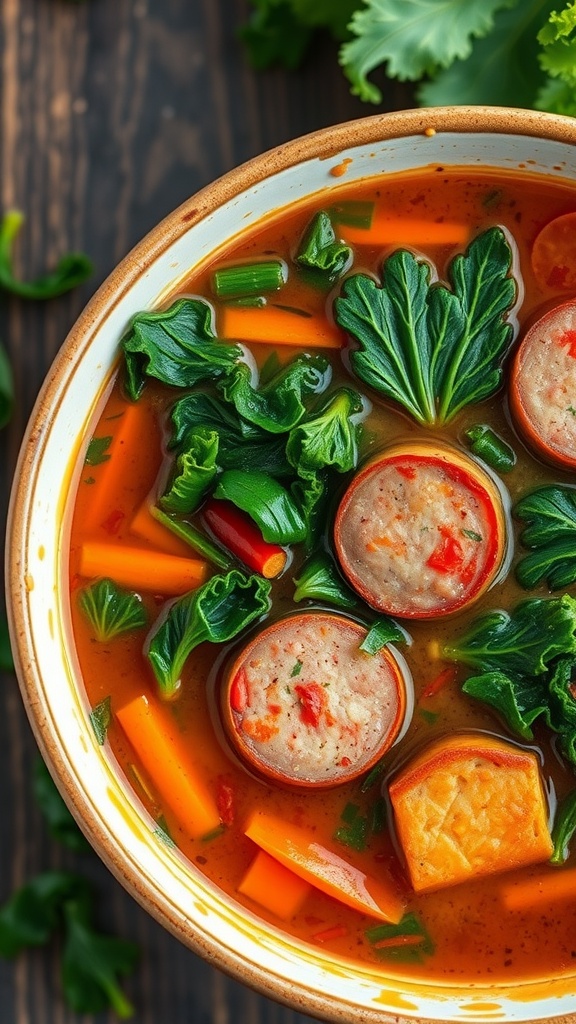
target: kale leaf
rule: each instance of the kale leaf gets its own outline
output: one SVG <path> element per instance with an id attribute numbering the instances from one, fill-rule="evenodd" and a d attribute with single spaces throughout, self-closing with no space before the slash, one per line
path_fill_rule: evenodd
<path id="1" fill-rule="evenodd" d="M 563 588 L 576 581 L 576 490 L 568 486 L 550 485 L 540 488 L 521 499 L 514 508 L 514 515 L 528 525 L 521 531 L 519 539 L 524 546 L 534 550 L 519 561 L 515 569 L 516 577 L 523 587 L 530 589 L 545 579 L 552 590 Z"/>
<path id="2" fill-rule="evenodd" d="M 202 426 L 186 434 L 186 442 L 176 457 L 174 470 L 169 487 L 158 501 L 164 512 L 184 514 L 193 512 L 198 506 L 216 478 L 219 446 L 219 434 Z"/>
<path id="3" fill-rule="evenodd" d="M 322 355 L 299 355 L 284 367 L 279 370 L 265 386 L 258 389 L 253 388 L 250 381 L 250 370 L 246 364 L 238 364 L 220 384 L 225 399 L 233 404 L 242 420 L 253 424 L 270 433 L 283 433 L 288 431 L 300 421 L 307 411 L 302 401 L 307 395 L 323 393 L 330 381 L 331 373 L 330 362 Z"/>
<path id="4" fill-rule="evenodd" d="M 358 458 L 358 435 L 359 431 L 358 416 L 365 409 L 361 395 L 351 388 L 341 387 L 330 393 L 324 403 L 310 418 L 303 421 L 291 430 L 286 447 L 286 457 L 301 477 L 305 477 L 327 467 L 333 467 L 342 473 L 355 468 Z"/>

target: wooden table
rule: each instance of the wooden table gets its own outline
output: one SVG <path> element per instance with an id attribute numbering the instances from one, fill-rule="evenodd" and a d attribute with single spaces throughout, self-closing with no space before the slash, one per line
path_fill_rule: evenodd
<path id="1" fill-rule="evenodd" d="M 95 274 L 85 286 L 62 298 L 41 305 L 3 298 L 0 310 L 0 336 L 10 355 L 15 375 L 16 407 L 11 425 L 0 435 L 0 464 L 3 520 L 21 437 L 40 385 L 62 341 L 87 299 L 125 253 L 160 219 L 200 187 L 251 156 L 310 130 L 374 112 L 352 98 L 337 64 L 335 47 L 328 41 L 320 42 L 297 75 L 278 71 L 254 74 L 248 67 L 236 32 L 248 15 L 248 0 L 2 0 L 0 7 L 1 90 L 0 181 L 2 210 L 19 207 L 27 216 L 18 251 L 18 266 L 23 275 L 32 276 L 70 249 L 83 250 L 95 261 Z M 137 1024 L 303 1024 L 310 1019 L 251 991 L 193 955 L 160 927 L 119 886 L 94 855 L 74 856 L 50 839 L 31 794 L 31 771 L 36 751 L 14 677 L 5 676 L 0 693 L 0 902 L 32 875 L 49 868 L 66 867 L 83 870 L 97 883 L 101 896 L 99 912 L 102 928 L 137 941 L 142 947 L 142 963 L 126 987 L 135 1004 Z M 0 963 L 0 1024 L 69 1024 L 80 1019 L 65 1007 L 60 996 L 57 953 L 53 948 L 21 956 L 14 964 Z M 387 110 L 411 105 L 407 90 L 386 82 Z M 102 1024 L 115 1018 L 105 1014 L 89 1019 Z"/>

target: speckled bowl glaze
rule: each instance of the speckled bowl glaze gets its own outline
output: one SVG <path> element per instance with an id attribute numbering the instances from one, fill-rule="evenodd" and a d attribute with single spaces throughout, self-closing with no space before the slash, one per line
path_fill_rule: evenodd
<path id="1" fill-rule="evenodd" d="M 12 641 L 22 693 L 39 745 L 73 813 L 106 864 L 143 906 L 192 949 L 262 992 L 323 1019 L 370 1024 L 415 1020 L 472 1021 L 576 1020 L 576 974 L 510 986 L 432 984 L 386 976 L 385 968 L 354 964 L 305 945 L 261 921 L 211 884 L 179 853 L 159 844 L 153 834 L 153 823 L 125 783 L 106 747 L 96 745 L 69 627 L 66 496 L 75 484 L 75 468 L 87 442 L 89 423 L 99 407 L 117 357 L 118 342 L 134 312 L 156 305 L 188 271 L 229 239 L 285 205 L 313 195 L 324 196 L 335 186 L 391 172 L 444 165 L 489 166 L 576 180 L 576 120 L 522 110 L 461 107 L 410 111 L 376 116 L 330 128 L 289 143 L 238 168 L 197 194 L 162 222 L 124 260 L 96 294 L 62 346 L 36 404 L 22 448 L 11 505 L 6 566 Z"/>

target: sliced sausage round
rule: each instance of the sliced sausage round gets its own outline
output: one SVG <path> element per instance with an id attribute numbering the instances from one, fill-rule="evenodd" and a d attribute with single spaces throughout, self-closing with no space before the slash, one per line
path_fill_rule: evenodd
<path id="1" fill-rule="evenodd" d="M 446 615 L 462 608 L 478 598 L 492 583 L 502 562 L 506 540 L 506 523 L 501 494 L 493 479 L 474 461 L 456 449 L 420 442 L 391 447 L 357 474 L 344 495 L 335 517 L 334 540 L 341 567 L 350 583 L 367 603 L 378 609 L 397 616 L 422 619 Z"/>
<path id="2" fill-rule="evenodd" d="M 510 377 L 510 406 L 513 417 L 521 433 L 531 447 L 547 461 L 569 469 L 576 468 L 576 301 L 569 301 L 548 312 L 528 330 L 515 356 Z"/>
<path id="3" fill-rule="evenodd" d="M 231 667 L 222 695 L 223 721 L 230 741 L 242 759 L 257 772 L 287 785 L 332 786 L 352 779 L 371 767 L 393 743 L 400 731 L 405 713 L 409 675 L 402 658 L 386 646 L 372 656 L 359 648 L 368 630 L 348 618 L 321 612 L 310 612 L 287 617 L 266 629 L 247 645 Z"/>

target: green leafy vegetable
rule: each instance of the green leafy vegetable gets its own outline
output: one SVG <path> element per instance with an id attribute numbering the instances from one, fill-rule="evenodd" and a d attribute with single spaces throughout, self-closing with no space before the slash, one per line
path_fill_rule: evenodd
<path id="1" fill-rule="evenodd" d="M 100 642 L 106 642 L 124 632 L 141 628 L 146 625 L 147 619 L 146 611 L 138 595 L 124 590 L 110 579 L 102 579 L 80 590 L 78 597 L 79 606 L 91 624 L 96 638 Z"/>
<path id="2" fill-rule="evenodd" d="M 296 468 L 299 475 L 305 477 L 327 467 L 333 467 L 339 472 L 346 472 L 356 467 L 358 456 L 358 436 L 359 432 L 358 415 L 363 412 L 364 404 L 361 395 L 351 388 L 341 387 L 332 392 L 314 416 L 302 422 L 291 430 L 286 447 L 286 454 L 291 465 Z"/>
<path id="3" fill-rule="evenodd" d="M 252 0 L 254 11 L 248 23 L 241 31 L 241 36 L 247 48 L 251 65 L 257 69 L 263 69 L 277 63 L 290 70 L 296 68 L 300 64 L 314 37 L 314 28 L 325 28 L 338 40 L 346 37 L 348 24 L 354 10 L 358 5 L 358 0 Z"/>
<path id="4" fill-rule="evenodd" d="M 4 427 L 9 421 L 12 415 L 14 398 L 14 386 L 11 366 L 4 346 L 0 342 L 0 428 Z"/>
<path id="5" fill-rule="evenodd" d="M 291 486 L 291 492 L 296 502 L 305 525 L 304 549 L 307 555 L 315 549 L 325 528 L 327 519 L 327 506 L 329 498 L 325 475 L 312 472 L 308 472 L 306 476 L 295 480 Z"/>
<path id="6" fill-rule="evenodd" d="M 159 503 L 164 511 L 182 514 L 193 512 L 198 506 L 214 481 L 217 473 L 217 464 L 219 445 L 219 436 L 217 432 L 200 427 L 186 434 L 186 444 L 177 456 L 175 468 L 169 488 L 159 499 Z"/>
<path id="7" fill-rule="evenodd" d="M 117 976 L 130 973 L 139 957 L 138 949 L 134 944 L 101 935 L 95 931 L 92 922 L 92 887 L 85 879 L 74 873 L 63 871 L 50 871 L 39 875 L 26 885 L 16 891 L 0 911 L 0 955 L 11 959 L 26 948 L 45 945 L 56 931 L 63 931 L 62 976 L 63 994 L 69 1006 L 78 1012 L 95 1013 L 110 1009 L 123 1019 L 132 1016 L 133 1008 L 118 985 Z"/>
<path id="8" fill-rule="evenodd" d="M 95 466 L 109 460 L 111 456 L 108 451 L 112 441 L 112 436 L 92 437 L 87 448 L 85 458 L 85 465 Z"/>
<path id="9" fill-rule="evenodd" d="M 521 585 L 530 589 L 545 579 L 552 590 L 563 588 L 576 581 L 576 490 L 570 487 L 558 485 L 543 486 L 521 499 L 514 508 L 514 515 L 528 525 L 520 534 L 520 541 L 525 547 L 534 549 L 532 553 L 521 559 L 515 570 L 517 578 Z"/>
<path id="10" fill-rule="evenodd" d="M 422 962 L 425 956 L 429 956 L 434 953 L 435 947 L 423 924 L 414 912 L 406 913 L 398 924 L 379 924 L 366 931 L 366 937 L 379 957 L 396 960 L 402 962 Z"/>
<path id="11" fill-rule="evenodd" d="M 0 671 L 7 672 L 13 672 L 14 666 L 7 620 L 4 614 L 0 612 Z"/>
<path id="12" fill-rule="evenodd" d="M 521 602 L 510 614 L 500 611 L 489 612 L 473 622 L 466 634 L 444 648 L 444 655 L 449 660 L 460 661 L 480 671 L 463 682 L 463 691 L 495 708 L 513 732 L 528 740 L 533 738 L 532 725 L 541 715 L 550 729 L 559 734 L 562 752 L 569 761 L 576 765 L 576 705 L 573 680 L 576 669 L 576 601 L 567 594 L 560 598 L 532 599 Z"/>
<path id="13" fill-rule="evenodd" d="M 62 257 L 55 269 L 30 282 L 21 281 L 14 276 L 12 261 L 13 244 L 23 225 L 24 217 L 20 211 L 13 210 L 6 213 L 0 223 L 0 289 L 25 299 L 34 300 L 46 300 L 60 295 L 74 288 L 85 281 L 92 272 L 92 262 L 82 253 L 71 253 Z"/>
<path id="14" fill-rule="evenodd" d="M 288 431 L 302 419 L 306 411 L 303 399 L 308 395 L 322 393 L 330 382 L 331 370 L 329 361 L 323 356 L 299 355 L 283 368 L 263 387 L 257 390 L 252 387 L 250 380 L 250 369 L 244 364 L 237 364 L 220 385 L 227 401 L 234 405 L 238 414 L 242 419 L 270 433 L 283 433 Z"/>
<path id="15" fill-rule="evenodd" d="M 473 454 L 501 473 L 510 472 L 516 463 L 516 454 L 510 446 L 486 424 L 475 424 L 465 431 L 465 438 Z"/>
<path id="16" fill-rule="evenodd" d="M 66 847 L 77 852 L 84 852 L 91 849 L 90 845 L 81 831 L 59 792 L 42 758 L 38 757 L 34 763 L 33 784 L 33 789 L 36 800 L 48 825 L 51 835 Z"/>
<path id="17" fill-rule="evenodd" d="M 359 805 L 347 802 L 341 815 L 342 824 L 338 826 L 333 837 L 340 843 L 358 851 L 366 850 L 370 833 L 370 823 L 367 815 L 363 814 Z"/>
<path id="18" fill-rule="evenodd" d="M 383 647 L 389 643 L 406 643 L 408 638 L 406 631 L 390 618 L 385 616 L 379 618 L 371 625 L 365 638 L 360 645 L 360 649 L 369 655 L 373 655 L 379 652 Z"/>
<path id="19" fill-rule="evenodd" d="M 201 531 L 186 521 L 177 520 L 166 514 L 160 509 L 153 506 L 150 510 L 153 517 L 175 535 L 189 545 L 191 549 L 198 553 L 222 569 L 227 570 L 233 568 L 234 560 Z"/>
<path id="20" fill-rule="evenodd" d="M 566 115 L 576 115 L 576 2 L 570 2 L 561 11 L 553 10 L 550 14 L 548 22 L 539 31 L 537 38 L 542 47 L 539 57 L 540 67 L 551 76 L 540 90 L 535 106 Z"/>
<path id="21" fill-rule="evenodd" d="M 212 274 L 212 291 L 220 299 L 235 298 L 260 297 L 260 293 L 278 290 L 286 281 L 286 266 L 283 261 L 278 259 L 249 264 L 244 264 L 228 267 L 219 268 Z"/>
<path id="22" fill-rule="evenodd" d="M 248 577 L 239 571 L 233 569 L 226 576 L 218 575 L 211 578 L 206 584 L 172 604 L 165 619 L 155 631 L 149 643 L 148 656 L 163 696 L 169 698 L 177 694 L 181 681 L 181 676 L 186 660 L 193 649 L 204 641 L 220 643 L 230 640 L 251 623 L 267 612 L 270 606 L 270 582 L 256 575 Z"/>
<path id="23" fill-rule="evenodd" d="M 551 862 L 555 864 L 563 864 L 569 856 L 569 845 L 576 831 L 576 790 L 572 790 L 560 802 L 557 808 L 552 829 L 552 839 L 554 846 Z"/>
<path id="24" fill-rule="evenodd" d="M 99 745 L 103 745 L 106 741 L 107 731 L 111 723 L 112 718 L 111 705 L 111 697 L 107 696 L 96 705 L 93 708 L 89 716 L 92 727 Z"/>
<path id="25" fill-rule="evenodd" d="M 154 377 L 164 383 L 177 387 L 191 387 L 197 383 L 216 380 L 227 374 L 243 354 L 239 346 L 217 341 L 212 327 L 213 308 L 205 300 L 184 298 L 176 301 L 168 310 L 138 313 L 133 319 L 131 326 L 122 343 L 125 357 L 127 393 L 132 400 L 138 399 L 143 390 L 146 376 Z"/>
<path id="26" fill-rule="evenodd" d="M 294 259 L 299 266 L 314 271 L 323 276 L 330 282 L 336 280 L 351 264 L 353 257 L 352 251 L 348 245 L 337 240 L 329 215 L 323 211 L 319 211 L 307 227 Z"/>
<path id="27" fill-rule="evenodd" d="M 310 559 L 302 568 L 299 577 L 293 580 L 296 588 L 292 599 L 297 603 L 306 599 L 325 601 L 340 608 L 349 609 L 356 607 L 358 599 L 341 578 L 333 561 L 327 554 L 319 554 Z"/>
<path id="28" fill-rule="evenodd" d="M 259 471 L 247 472 L 239 470 L 227 470 L 220 476 L 213 497 L 230 501 L 253 519 L 266 542 L 285 545 L 302 541 L 306 535 L 306 525 L 294 500 L 288 491 L 272 477 Z"/>
<path id="29" fill-rule="evenodd" d="M 403 249 L 393 253 L 384 263 L 382 287 L 364 274 L 353 275 L 343 283 L 341 295 L 335 299 L 335 319 L 359 344 L 350 357 L 353 371 L 366 383 L 401 405 L 419 422 L 428 424 L 449 422 L 465 405 L 485 399 L 500 385 L 502 373 L 501 364 L 511 344 L 513 329 L 503 318 L 516 299 L 516 284 L 510 276 L 512 253 L 503 231 L 495 226 L 476 237 L 464 254 L 453 259 L 448 272 L 452 290 L 441 284 L 431 284 L 431 267 Z"/>

